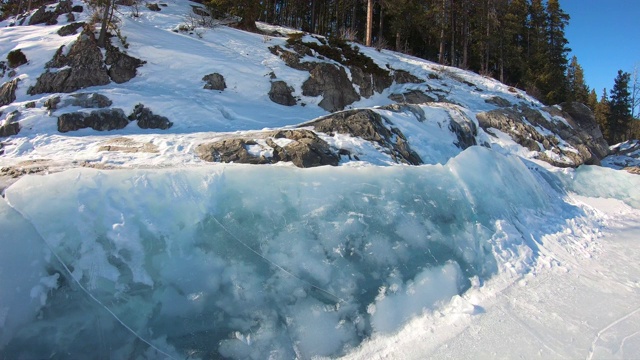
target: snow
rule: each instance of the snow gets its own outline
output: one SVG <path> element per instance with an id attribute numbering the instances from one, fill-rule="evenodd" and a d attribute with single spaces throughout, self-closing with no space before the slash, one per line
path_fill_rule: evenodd
<path id="1" fill-rule="evenodd" d="M 250 34 L 221 26 L 191 34 L 173 32 L 190 8 L 187 1 L 169 0 L 159 13 L 141 9 L 139 18 L 130 17 L 123 6 L 121 29 L 130 44 L 129 54 L 148 61 L 131 82 L 82 90 L 104 94 L 127 113 L 139 102 L 176 124 L 168 131 L 138 129 L 135 124 L 106 134 L 89 129 L 58 135 L 55 117 L 78 109 L 67 107 L 49 113 L 42 105 L 51 94 L 30 96 L 26 93 L 60 45 L 69 46 L 75 38 L 57 36 L 59 26 L 12 26 L 0 23 L 0 56 L 20 47 L 30 61 L 17 69 L 20 80 L 16 102 L 0 109 L 4 114 L 20 109 L 22 132 L 3 141 L 2 167 L 29 163 L 46 167 L 45 175 L 25 175 L 3 191 L 0 213 L 0 353 L 11 358 L 83 357 L 284 359 L 331 358 L 363 359 L 484 358 L 631 358 L 640 352 L 640 244 L 640 178 L 622 171 L 592 166 L 561 170 L 532 159 L 535 155 L 498 130 L 477 133 L 480 145 L 460 150 L 450 124 L 477 126 L 476 113 L 497 108 L 484 100 L 495 96 L 541 109 L 541 103 L 497 81 L 401 54 L 359 46 L 380 66 L 409 71 L 429 84 L 394 84 L 390 89 L 351 105 L 355 108 L 373 108 L 389 126 L 399 128 L 426 166 L 397 165 L 377 144 L 343 134 L 318 134 L 332 146 L 350 151 L 353 158 L 342 157 L 340 166 L 300 169 L 287 164 L 260 166 L 205 163 L 194 154 L 196 145 L 265 129 L 287 128 L 325 115 L 316 98 L 304 97 L 299 86 L 309 74 L 289 68 L 267 48 L 285 43 L 284 37 Z M 379 106 L 390 104 L 388 94 L 419 89 L 445 94 L 452 103 L 430 103 L 394 111 Z M 271 72 L 293 86 L 306 106 L 281 107 L 268 99 Z M 214 72 L 223 74 L 228 88 L 221 92 L 202 89 L 202 76 Z M 269 155 L 273 149 L 260 139 L 246 149 L 254 155 Z M 141 148 L 141 152 L 103 151 L 105 144 Z M 292 31 L 260 23 L 261 27 L 284 34 Z M 33 110 L 23 107 L 29 100 L 37 103 Z M 279 146 L 287 146 L 288 139 L 274 139 Z"/>

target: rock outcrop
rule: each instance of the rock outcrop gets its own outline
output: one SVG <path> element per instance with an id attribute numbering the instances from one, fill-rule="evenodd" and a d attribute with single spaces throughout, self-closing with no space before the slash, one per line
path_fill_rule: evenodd
<path id="1" fill-rule="evenodd" d="M 214 73 L 206 75 L 201 79 L 205 82 L 204 89 L 213 90 L 223 91 L 226 87 L 225 79 L 224 78 L 221 74 L 217 73 Z"/>
<path id="2" fill-rule="evenodd" d="M 297 104 L 296 100 L 293 96 L 292 93 L 294 89 L 292 87 L 288 86 L 286 82 L 282 81 L 272 81 L 271 84 L 271 88 L 268 94 L 271 101 L 281 105 L 288 106 L 292 106 Z"/>
<path id="3" fill-rule="evenodd" d="M 129 115 L 128 120 L 136 120 L 139 127 L 143 129 L 158 129 L 165 130 L 170 128 L 174 124 L 166 117 L 162 116 L 153 114 L 153 112 L 142 104 L 137 104 L 134 108 L 133 112 Z"/>
<path id="4" fill-rule="evenodd" d="M 64 46 L 58 49 L 54 57 L 47 65 L 47 71 L 38 78 L 36 84 L 27 91 L 30 95 L 61 92 L 67 93 L 91 86 L 105 85 L 111 83 L 106 66 L 104 65 L 102 53 L 97 44 L 95 36 L 88 28 L 85 28 L 76 41 L 70 48 L 68 55 L 63 54 Z M 56 68 L 63 68 L 56 71 L 49 71 Z"/>
<path id="5" fill-rule="evenodd" d="M 301 127 L 313 127 L 315 131 L 332 135 L 336 133 L 346 134 L 376 143 L 383 149 L 391 155 L 394 160 L 400 163 L 405 163 L 413 165 L 423 164 L 420 156 L 411 149 L 404 134 L 397 128 L 390 126 L 385 126 L 386 121 L 381 115 L 374 111 L 369 109 L 338 112 L 314 121 L 302 124 Z"/>
<path id="6" fill-rule="evenodd" d="M 608 154 L 608 148 L 596 124 L 595 119 L 586 106 L 579 104 L 571 103 L 563 106 L 581 120 L 576 120 L 569 114 L 554 107 L 548 107 L 541 110 L 535 109 L 522 105 L 516 108 L 503 108 L 477 114 L 477 118 L 481 127 L 491 134 L 491 128 L 496 129 L 509 135 L 514 141 L 532 151 L 538 152 L 538 158 L 555 166 L 564 167 L 576 167 L 582 164 L 599 164 L 601 159 Z M 550 132 L 547 134 L 543 134 L 535 128 L 544 128 Z M 558 139 L 559 138 L 566 142 L 571 148 L 562 145 Z M 541 111 L 547 112 L 547 116 L 542 115 Z"/>
<path id="7" fill-rule="evenodd" d="M 16 100 L 15 92 L 16 92 L 19 79 L 15 79 L 4 83 L 0 88 L 0 106 L 4 106 L 9 104 Z"/>
<path id="8" fill-rule="evenodd" d="M 105 131 L 121 129 L 127 126 L 130 122 L 121 109 L 101 109 L 93 111 L 90 113 L 79 112 L 63 114 L 59 116 L 57 121 L 58 131 L 63 133 L 77 130 L 85 128 L 91 128 L 100 131 Z"/>
<path id="9" fill-rule="evenodd" d="M 107 43 L 106 59 L 103 59 L 102 51 L 98 46 L 94 33 L 86 26 L 76 41 L 71 47 L 68 54 L 64 56 L 64 46 L 60 47 L 51 61 L 46 64 L 47 70 L 37 80 L 36 84 L 28 89 L 28 94 L 33 95 L 42 93 L 73 92 L 83 88 L 109 84 L 111 80 L 117 83 L 122 83 L 128 81 L 136 75 L 136 69 L 146 62 L 123 53 L 117 48 Z"/>
<path id="10" fill-rule="evenodd" d="M 310 78 L 303 83 L 302 87 L 303 95 L 308 96 L 323 96 L 323 100 L 318 105 L 327 111 L 332 112 L 344 109 L 347 106 L 360 99 L 358 95 L 355 91 L 344 69 L 335 65 L 327 63 L 318 63 L 310 73 Z"/>
<path id="11" fill-rule="evenodd" d="M 214 162 L 257 164 L 267 164 L 281 162 L 292 162 L 295 166 L 304 168 L 328 165 L 336 166 L 339 161 L 339 156 L 328 144 L 312 131 L 304 129 L 297 129 L 293 130 L 279 130 L 256 134 L 256 137 L 236 137 L 198 146 L 196 152 L 203 160 Z"/>

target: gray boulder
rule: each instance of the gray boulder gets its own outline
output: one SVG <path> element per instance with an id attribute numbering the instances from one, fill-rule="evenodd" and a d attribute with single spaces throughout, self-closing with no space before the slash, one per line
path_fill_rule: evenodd
<path id="1" fill-rule="evenodd" d="M 294 89 L 286 84 L 286 82 L 282 81 L 272 81 L 271 84 L 271 88 L 268 95 L 269 95 L 270 100 L 278 104 L 286 106 L 292 106 L 297 104 L 296 100 L 293 96 L 292 93 Z"/>
<path id="2" fill-rule="evenodd" d="M 17 86 L 19 79 L 15 79 L 4 83 L 0 88 L 0 106 L 4 106 L 9 104 L 16 100 L 16 96 L 15 93 L 17 89 Z"/>
<path id="3" fill-rule="evenodd" d="M 18 134 L 20 130 L 20 126 L 18 120 L 21 115 L 19 111 L 15 110 L 7 115 L 5 119 L 0 126 L 0 137 L 6 137 Z"/>
<path id="4" fill-rule="evenodd" d="M 110 79 L 106 68 L 103 62 L 102 52 L 98 46 L 93 32 L 85 28 L 71 48 L 68 55 L 63 54 L 63 46 L 57 51 L 52 60 L 47 65 L 48 68 L 56 68 L 67 67 L 56 72 L 50 72 L 49 69 L 38 78 L 36 84 L 28 90 L 28 94 L 33 95 L 43 93 L 51 93 L 62 92 L 67 93 L 91 86 L 105 85 L 110 83 Z"/>
<path id="5" fill-rule="evenodd" d="M 224 78 L 221 74 L 217 73 L 214 73 L 206 75 L 201 79 L 205 82 L 204 89 L 213 90 L 217 90 L 222 91 L 226 88 L 226 84 Z"/>
<path id="6" fill-rule="evenodd" d="M 1 125 L 0 126 L 0 137 L 6 137 L 16 135 L 20 132 L 20 127 L 19 123 L 15 122 L 16 123 L 9 123 Z"/>
<path id="7" fill-rule="evenodd" d="M 309 130 L 300 129 L 296 130 L 282 130 L 274 132 L 270 136 L 276 139 L 283 138 L 295 140 L 283 147 L 278 146 L 273 140 L 268 139 L 267 143 L 274 148 L 273 157 L 276 161 L 280 161 L 291 162 L 298 167 L 305 168 L 327 165 L 336 166 L 339 162 L 339 157 L 324 140 L 320 139 L 315 133 Z"/>
<path id="8" fill-rule="evenodd" d="M 303 95 L 308 96 L 323 96 L 323 100 L 319 104 L 324 110 L 331 112 L 342 110 L 347 106 L 360 99 L 359 95 L 355 91 L 344 69 L 328 63 L 318 63 L 310 73 L 310 78 L 305 81 L 302 86 Z"/>
<path id="9" fill-rule="evenodd" d="M 84 108 L 104 108 L 108 107 L 112 105 L 112 101 L 107 97 L 101 94 L 95 93 L 80 93 L 76 94 L 71 94 L 69 98 L 65 99 L 65 105 L 78 106 Z"/>
<path id="10" fill-rule="evenodd" d="M 268 164 L 272 162 L 271 160 L 263 156 L 256 156 L 250 153 L 247 149 L 248 146 L 257 145 L 256 140 L 241 138 L 232 138 L 198 146 L 196 152 L 202 160 L 213 162 L 234 163 L 255 164 Z"/>
<path id="11" fill-rule="evenodd" d="M 64 114 L 58 117 L 58 131 L 63 133 L 77 130 L 85 128 L 91 128 L 100 131 L 105 131 L 121 129 L 127 126 L 130 122 L 121 109 L 103 109 L 93 111 L 90 113 L 79 112 Z"/>
<path id="12" fill-rule="evenodd" d="M 139 127 L 143 129 L 160 129 L 165 130 L 171 127 L 174 124 L 166 117 L 162 116 L 153 114 L 153 112 L 142 104 L 137 104 L 134 108 L 133 112 L 129 115 L 128 120 L 136 120 Z"/>
<path id="13" fill-rule="evenodd" d="M 106 53 L 105 64 L 109 66 L 108 74 L 111 80 L 119 84 L 127 82 L 136 76 L 137 72 L 136 69 L 146 63 L 145 61 L 136 58 L 122 52 L 116 47 L 109 44 L 106 47 Z"/>

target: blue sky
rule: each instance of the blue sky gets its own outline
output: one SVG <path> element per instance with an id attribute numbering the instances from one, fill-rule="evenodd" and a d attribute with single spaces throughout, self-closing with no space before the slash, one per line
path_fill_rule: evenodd
<path id="1" fill-rule="evenodd" d="M 609 94 L 619 68 L 630 73 L 636 63 L 640 68 L 640 0 L 560 0 L 560 7 L 571 16 L 569 25 L 565 30 L 565 35 L 569 41 L 569 47 L 573 49 L 569 56 L 575 55 L 584 69 L 587 85 L 591 88 L 595 88 L 599 98 L 602 93 L 602 89 L 606 87 Z"/>

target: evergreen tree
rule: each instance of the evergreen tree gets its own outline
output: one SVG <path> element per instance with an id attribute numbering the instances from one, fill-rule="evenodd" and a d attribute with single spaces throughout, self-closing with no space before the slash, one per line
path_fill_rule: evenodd
<path id="1" fill-rule="evenodd" d="M 552 104 L 560 103 L 567 99 L 567 84 L 565 76 L 568 61 L 566 56 L 570 49 L 567 47 L 568 41 L 564 34 L 564 29 L 568 22 L 570 17 L 560 8 L 558 0 L 548 0 L 546 10 L 548 18 L 547 29 L 548 56 L 545 66 L 545 80 L 542 86 L 546 102 Z"/>
<path id="2" fill-rule="evenodd" d="M 591 110 L 591 111 L 595 113 L 596 109 L 597 104 L 598 106 L 598 102 L 597 95 L 595 89 L 592 89 L 588 96 L 588 99 L 586 104 Z"/>
<path id="3" fill-rule="evenodd" d="M 612 142 L 615 143 L 621 142 L 627 140 L 628 135 L 627 132 L 630 126 L 632 118 L 631 113 L 631 95 L 629 91 L 630 74 L 619 70 L 616 78 L 614 81 L 614 85 L 610 95 L 610 113 L 608 118 L 609 132 Z"/>
<path id="4" fill-rule="evenodd" d="M 610 136 L 609 126 L 610 108 L 610 103 L 608 97 L 606 88 L 604 88 L 603 93 L 600 100 L 597 104 L 594 111 L 596 120 L 599 125 L 604 137 L 608 143 L 613 144 L 613 142 Z"/>
<path id="5" fill-rule="evenodd" d="M 585 82 L 584 77 L 584 73 L 583 69 L 579 63 L 576 56 L 573 56 L 569 65 L 567 69 L 567 79 L 569 90 L 567 100 L 572 101 L 576 101 L 584 104 L 588 104 L 589 100 L 589 89 Z M 595 92 L 592 94 L 595 95 Z"/>

